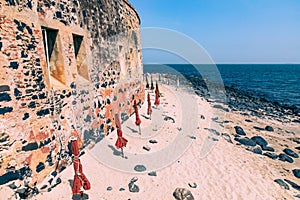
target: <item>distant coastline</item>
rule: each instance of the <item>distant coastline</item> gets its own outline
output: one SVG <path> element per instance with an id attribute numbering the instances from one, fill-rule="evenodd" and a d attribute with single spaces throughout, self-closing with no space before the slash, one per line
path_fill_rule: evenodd
<path id="1" fill-rule="evenodd" d="M 222 77 L 225 86 L 233 87 L 239 90 L 249 92 L 257 97 L 264 98 L 272 102 L 277 102 L 281 104 L 285 104 L 290 106 L 294 105 L 300 108 L 300 92 L 297 88 L 297 85 L 300 81 L 300 64 L 216 64 Z M 144 64 L 144 73 L 154 73 L 177 74 L 181 74 L 186 77 L 193 76 L 198 76 L 202 77 L 197 68 L 200 67 L 208 73 L 215 73 L 214 71 L 210 71 L 209 65 L 201 64 L 195 64 L 196 68 L 189 64 Z"/>
<path id="2" fill-rule="evenodd" d="M 284 77 L 288 80 L 281 77 L 277 77 L 279 72 L 284 75 L 284 71 L 288 74 L 297 76 L 295 81 L 297 83 L 300 78 L 300 73 L 286 71 L 286 69 L 274 70 L 278 73 L 273 72 L 273 74 L 267 71 L 265 76 L 270 76 L 274 81 L 269 82 L 265 77 L 265 80 L 259 80 L 263 78 L 261 72 L 256 70 L 261 66 L 255 65 L 244 65 L 244 67 L 240 67 L 240 65 L 230 65 L 234 68 L 239 68 L 243 70 L 235 70 L 237 69 L 230 70 L 228 66 L 221 65 L 217 65 L 224 81 L 224 89 L 226 92 L 226 98 L 225 103 L 230 109 L 235 110 L 244 115 L 250 115 L 265 118 L 265 117 L 275 119 L 282 122 L 286 122 L 291 121 L 296 123 L 300 123 L 299 117 L 300 115 L 300 103 L 296 97 L 300 95 L 297 89 L 297 85 L 293 85 L 289 77 Z M 160 65 L 144 65 L 144 73 L 157 74 L 155 73 L 163 74 L 162 77 L 166 77 L 170 80 L 169 83 L 175 85 L 177 77 L 180 77 L 180 85 L 186 86 L 191 85 L 195 93 L 210 102 L 218 102 L 218 100 L 211 98 L 210 93 L 207 88 L 205 80 L 206 78 L 201 76 L 197 70 L 190 65 L 165 65 L 164 67 Z M 288 102 L 281 100 L 290 96 L 289 91 L 292 90 L 294 99 L 290 98 Z M 287 89 L 281 85 L 284 85 L 277 80 L 282 78 L 282 82 L 286 81 L 290 88 Z M 275 96 L 275 98 L 271 96 L 272 92 L 279 93 L 279 96 Z M 277 87 L 282 87 L 283 92 L 282 94 L 276 87 L 275 87 L 277 83 Z M 257 85 L 251 85 L 251 79 L 254 79 Z M 215 73 L 209 71 L 209 65 L 208 67 L 204 65 L 208 71 L 207 73 Z M 252 90 L 247 89 L 248 86 L 252 86 Z M 244 76 L 249 73 L 248 78 Z M 296 68 L 300 71 L 300 66 Z M 228 72 L 223 70 L 227 68 Z M 283 67 L 279 64 L 280 69 Z M 266 69 L 262 69 L 263 72 Z M 253 73 L 253 78 L 251 73 Z M 263 84 L 268 84 L 264 86 Z"/>

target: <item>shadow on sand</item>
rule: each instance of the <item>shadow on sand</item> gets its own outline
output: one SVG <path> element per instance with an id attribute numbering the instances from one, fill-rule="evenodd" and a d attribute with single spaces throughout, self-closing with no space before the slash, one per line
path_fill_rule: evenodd
<path id="1" fill-rule="evenodd" d="M 88 194 L 83 193 L 82 195 L 80 194 L 73 194 L 72 196 L 72 200 L 82 200 L 89 199 L 89 198 Z M 71 188 L 72 189 L 73 184 L 73 180 L 71 179 L 68 180 Z"/>
<path id="2" fill-rule="evenodd" d="M 133 133 L 138 133 L 138 131 L 134 129 L 130 128 L 132 127 L 127 126 L 128 129 Z"/>
<path id="3" fill-rule="evenodd" d="M 121 152 L 117 150 L 114 146 L 110 145 L 107 146 L 113 151 L 113 155 L 117 156 L 121 156 Z"/>
<path id="4" fill-rule="evenodd" d="M 144 115 L 140 115 L 146 119 L 150 119 L 150 118 Z"/>

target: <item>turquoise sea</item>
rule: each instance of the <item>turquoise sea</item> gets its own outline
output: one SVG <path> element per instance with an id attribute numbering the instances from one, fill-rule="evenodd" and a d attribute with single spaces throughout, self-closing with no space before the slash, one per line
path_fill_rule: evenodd
<path id="1" fill-rule="evenodd" d="M 232 86 L 243 91 L 248 91 L 259 97 L 263 97 L 273 102 L 279 102 L 280 104 L 295 105 L 300 108 L 300 64 L 216 64 L 217 68 L 215 68 L 210 65 L 200 65 L 178 64 L 167 64 L 163 65 L 145 64 L 144 67 L 144 73 L 158 73 L 181 74 L 187 77 L 190 76 L 200 76 L 204 78 L 207 75 L 214 75 L 220 74 L 225 86 Z M 200 71 L 205 73 L 201 74 Z"/>

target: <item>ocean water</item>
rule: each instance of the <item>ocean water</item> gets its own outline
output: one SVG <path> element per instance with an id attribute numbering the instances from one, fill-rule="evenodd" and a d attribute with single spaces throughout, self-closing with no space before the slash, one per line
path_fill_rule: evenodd
<path id="1" fill-rule="evenodd" d="M 233 86 L 244 91 L 251 91 L 255 96 L 263 97 L 271 101 L 278 101 L 280 104 L 295 105 L 300 108 L 300 64 L 219 64 L 215 67 L 211 65 L 199 65 L 177 64 L 160 65 L 146 64 L 144 67 L 144 73 L 158 73 L 181 74 L 187 76 L 193 75 L 194 76 L 200 76 L 206 78 L 213 79 L 216 75 L 220 74 L 224 85 L 229 86 Z"/>

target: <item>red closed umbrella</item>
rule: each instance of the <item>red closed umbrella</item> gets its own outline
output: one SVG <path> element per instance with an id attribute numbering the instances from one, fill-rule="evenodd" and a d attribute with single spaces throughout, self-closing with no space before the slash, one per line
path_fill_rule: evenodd
<path id="1" fill-rule="evenodd" d="M 146 89 L 149 89 L 149 85 L 148 76 L 146 74 Z"/>
<path id="2" fill-rule="evenodd" d="M 83 195 L 83 190 L 89 190 L 91 187 L 90 183 L 84 174 L 82 169 L 82 165 L 79 158 L 79 148 L 78 141 L 76 137 L 73 137 L 71 141 L 71 148 L 73 156 L 73 165 L 75 173 L 74 178 L 72 189 L 72 193 L 75 194 L 79 194 Z"/>
<path id="3" fill-rule="evenodd" d="M 138 127 L 139 125 L 139 134 L 141 134 L 141 131 L 140 126 L 141 122 L 138 111 L 138 107 L 135 99 L 134 102 L 134 106 L 136 119 L 135 123 Z"/>
<path id="4" fill-rule="evenodd" d="M 151 75 L 151 88 L 150 88 L 153 92 L 154 88 L 153 79 Z"/>
<path id="5" fill-rule="evenodd" d="M 73 137 L 71 142 L 71 146 L 72 154 L 76 157 L 78 157 L 79 153 L 79 150 L 78 141 L 76 137 Z"/>
<path id="6" fill-rule="evenodd" d="M 117 114 L 115 114 L 115 118 L 116 128 L 121 130 L 121 123 L 119 117 L 119 115 Z"/>
<path id="7" fill-rule="evenodd" d="M 157 93 L 160 94 L 159 91 L 158 82 L 156 80 L 156 85 L 155 92 L 159 92 Z"/>
<path id="8" fill-rule="evenodd" d="M 159 92 L 157 89 L 155 92 L 155 100 L 154 105 L 156 105 L 156 107 L 160 104 L 159 97 Z"/>
<path id="9" fill-rule="evenodd" d="M 148 105 L 147 114 L 150 115 L 150 119 L 151 119 L 152 109 L 151 110 L 151 105 L 150 94 L 148 93 L 147 97 Z"/>
<path id="10" fill-rule="evenodd" d="M 116 124 L 117 130 L 117 134 L 118 138 L 115 144 L 116 147 L 120 149 L 121 149 L 122 154 L 122 158 L 123 156 L 124 158 L 123 147 L 125 147 L 128 141 L 122 136 L 121 124 L 119 118 L 118 114 L 116 114 L 115 117 Z"/>

